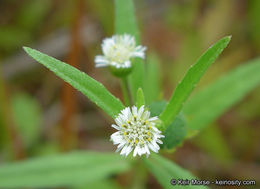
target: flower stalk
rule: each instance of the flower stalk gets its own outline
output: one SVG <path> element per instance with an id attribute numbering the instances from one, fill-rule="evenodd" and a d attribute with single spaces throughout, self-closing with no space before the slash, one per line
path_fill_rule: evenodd
<path id="1" fill-rule="evenodd" d="M 121 87 L 123 95 L 123 98 L 126 106 L 130 106 L 132 104 L 132 100 L 129 87 L 127 77 L 122 77 L 121 80 Z"/>

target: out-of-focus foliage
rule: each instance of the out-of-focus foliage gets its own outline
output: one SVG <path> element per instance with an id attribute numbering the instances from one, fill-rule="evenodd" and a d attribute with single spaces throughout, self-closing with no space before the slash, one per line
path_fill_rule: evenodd
<path id="1" fill-rule="evenodd" d="M 79 189 L 94 188 L 92 189 L 96 188 L 99 189 L 97 188 L 108 189 L 122 189 L 122 187 L 121 187 L 115 182 L 111 180 L 101 180 L 99 181 L 94 183 L 82 184 L 81 186 L 73 188 L 74 189 Z"/>
<path id="2" fill-rule="evenodd" d="M 249 17 L 250 19 L 249 26 L 252 37 L 252 41 L 254 42 L 257 47 L 258 50 L 260 50 L 260 39 L 259 35 L 260 31 L 260 24 L 259 20 L 260 16 L 260 2 L 257 0 L 252 0 L 250 1 L 249 2 Z"/>
<path id="3" fill-rule="evenodd" d="M 202 91 L 196 93 L 184 107 L 184 111 L 187 116 L 190 120 L 188 124 L 189 127 L 195 129 L 201 129 L 207 126 L 218 117 L 234 104 L 240 100 L 250 91 L 260 84 L 259 70 L 260 70 L 260 59 L 255 59 L 244 65 L 242 65 L 224 76 L 210 85 Z"/>
<path id="4" fill-rule="evenodd" d="M 11 99 L 13 114 L 15 122 L 16 126 L 17 124 L 17 129 L 25 145 L 28 147 L 35 145 L 38 141 L 40 136 L 42 123 L 42 113 L 40 107 L 40 106 L 37 101 L 28 95 L 24 94 L 15 94 Z"/>
<path id="5" fill-rule="evenodd" d="M 129 168 L 129 163 L 123 158 L 116 154 L 103 153 L 91 152 L 74 152 L 74 153 L 52 156 L 41 158 L 29 160 L 22 163 L 8 164 L 1 166 L 0 175 L 0 187 L 6 188 L 23 187 L 44 187 L 67 186 L 73 186 L 86 183 L 92 183 L 103 179 L 108 177 L 109 175 L 125 171 Z"/>
<path id="6" fill-rule="evenodd" d="M 52 1 L 50 0 L 44 0 L 46 1 L 38 0 L 30 0 L 23 4 L 23 5 L 17 15 L 17 17 L 16 21 L 17 25 L 27 31 L 32 31 L 35 29 L 39 30 L 40 29 L 39 26 L 41 25 L 41 21 L 43 21 L 51 7 L 52 3 Z"/>
<path id="7" fill-rule="evenodd" d="M 145 99 L 143 91 L 140 87 L 137 91 L 137 96 L 136 94 L 137 98 L 136 104 L 137 108 L 139 108 L 143 105 L 145 105 Z"/>
<path id="8" fill-rule="evenodd" d="M 29 0 L 22 4 L 22 5 L 15 14 L 16 16 L 14 19 L 12 24 L 8 25 L 0 26 L 0 49 L 6 51 L 10 51 L 16 49 L 21 46 L 33 40 L 35 35 L 34 33 L 39 31 L 43 21 L 46 19 L 48 13 L 52 5 L 52 1 L 50 0 Z"/>
<path id="9" fill-rule="evenodd" d="M 113 18 L 114 14 L 113 12 L 114 8 L 113 5 L 112 0 L 102 1 L 104 0 L 96 0 L 94 1 L 86 1 L 88 7 L 88 5 L 90 5 L 90 9 L 94 12 L 93 13 L 97 15 L 98 19 L 98 21 L 100 21 L 102 26 L 107 34 L 112 35 L 114 32 L 114 28 L 111 23 L 114 23 Z"/>
<path id="10" fill-rule="evenodd" d="M 233 159 L 232 155 L 231 150 L 227 145 L 226 141 L 217 125 L 215 124 L 209 127 L 205 128 L 200 134 L 200 138 L 199 136 L 196 140 L 196 143 L 204 150 L 208 153 L 214 158 L 225 164 L 225 165 L 232 164 L 234 159 Z"/>
<path id="11" fill-rule="evenodd" d="M 6 50 L 11 50 L 15 48 L 18 48 L 16 47 L 22 45 L 25 43 L 30 40 L 30 36 L 27 32 L 12 26 L 6 26 L 0 28 L 0 46 L 2 46 L 1 49 Z"/>
<path id="12" fill-rule="evenodd" d="M 148 95 L 145 95 L 145 100 L 147 104 L 150 104 L 155 101 L 159 100 L 162 87 L 161 86 L 161 76 L 160 71 L 161 71 L 159 63 L 160 63 L 159 57 L 154 53 L 150 54 L 148 54 L 146 63 L 146 71 L 144 79 L 144 93 Z"/>
<path id="13" fill-rule="evenodd" d="M 147 167 L 154 175 L 158 180 L 161 185 L 166 189 L 171 189 L 173 186 L 170 181 L 175 178 L 178 182 L 178 179 L 187 179 L 189 180 L 194 179 L 198 179 L 186 170 L 180 167 L 174 163 L 162 157 L 157 155 L 153 155 L 150 159 L 145 159 L 144 161 Z M 205 186 L 187 185 L 184 187 L 190 189 L 195 188 L 204 189 L 209 188 Z M 181 185 L 178 185 L 178 184 L 173 187 L 175 188 L 181 189 L 185 186 Z"/>

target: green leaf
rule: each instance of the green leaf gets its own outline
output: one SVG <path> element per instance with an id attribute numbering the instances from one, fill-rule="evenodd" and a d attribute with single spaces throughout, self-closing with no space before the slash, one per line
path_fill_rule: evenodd
<path id="1" fill-rule="evenodd" d="M 114 7 L 113 3 L 110 2 L 112 1 L 97 0 L 93 0 L 95 1 L 89 1 L 87 2 L 85 1 L 88 6 L 95 14 L 98 18 L 98 20 L 101 24 L 102 25 L 102 29 L 104 29 L 105 33 L 110 35 L 113 34 L 114 28 L 112 24 L 110 23 L 113 23 L 114 15 Z"/>
<path id="2" fill-rule="evenodd" d="M 147 104 L 151 104 L 152 102 L 157 101 L 160 94 L 161 88 L 161 84 L 159 70 L 159 58 L 156 54 L 152 53 L 154 54 L 149 54 L 147 57 L 146 70 L 144 80 L 144 87 L 145 99 Z"/>
<path id="3" fill-rule="evenodd" d="M 144 74 L 144 64 L 142 60 L 137 60 L 136 58 L 133 63 L 133 70 L 129 76 L 129 82 L 131 91 L 131 95 L 132 95 L 134 101 L 136 101 L 136 92 L 138 89 L 139 88 L 143 88 Z"/>
<path id="4" fill-rule="evenodd" d="M 29 55 L 52 71 L 58 76 L 73 86 L 73 87 L 81 92 L 97 105 L 105 111 L 109 116 L 115 117 L 124 107 L 120 100 L 114 97 L 102 84 L 90 77 L 86 74 L 71 66 L 67 64 L 33 49 L 24 46 L 24 49 Z"/>
<path id="5" fill-rule="evenodd" d="M 122 189 L 116 181 L 111 179 L 112 180 L 105 179 L 107 180 L 102 180 L 94 183 L 82 185 L 83 186 L 72 188 L 75 189 L 84 189 L 88 188 L 93 189 Z"/>
<path id="6" fill-rule="evenodd" d="M 137 108 L 139 108 L 143 105 L 145 105 L 145 100 L 144 96 L 143 91 L 140 87 L 137 92 L 137 100 L 136 104 Z"/>
<path id="7" fill-rule="evenodd" d="M 156 101 L 158 102 L 153 102 L 153 103 L 149 105 L 149 109 L 152 117 L 157 116 L 162 112 L 165 107 L 167 103 L 166 101 Z M 163 130 L 164 126 L 164 123 L 163 122 L 159 122 L 156 126 L 159 130 Z"/>
<path id="8" fill-rule="evenodd" d="M 133 35 L 136 39 L 137 44 L 139 44 L 140 40 L 139 32 L 135 15 L 134 5 L 133 0 L 115 0 L 115 32 L 118 34 L 125 34 L 125 33 Z M 136 93 L 138 89 L 139 88 L 143 88 L 144 72 L 144 65 L 142 60 L 137 58 L 137 59 L 132 60 L 133 68 L 132 72 L 129 76 L 130 85 L 131 93 L 132 96 L 134 101 L 136 101 Z"/>
<path id="9" fill-rule="evenodd" d="M 258 50 L 260 50 L 260 39 L 259 35 L 260 31 L 260 24 L 259 20 L 260 14 L 260 1 L 258 0 L 252 0 L 248 2 L 248 31 L 250 35 L 251 42 L 255 44 Z"/>
<path id="10" fill-rule="evenodd" d="M 124 159 L 118 155 L 113 153 L 82 152 L 74 152 L 74 153 L 52 156 L 41 158 L 33 159 L 22 162 L 11 163 L 4 165 L 0 166 L 0 188 L 15 187 L 15 188 L 32 187 L 37 187 L 45 188 L 49 187 L 66 186 L 78 186 L 79 184 L 96 182 L 104 179 L 114 174 L 122 172 L 128 170 L 130 164 Z"/>
<path id="11" fill-rule="evenodd" d="M 23 141 L 26 145 L 28 147 L 35 144 L 39 138 L 41 129 L 41 121 L 42 123 L 41 111 L 40 106 L 37 101 L 30 96 L 26 94 L 16 94 L 11 98 L 14 120 L 16 124 L 19 134 L 22 138 Z"/>
<path id="12" fill-rule="evenodd" d="M 152 118 L 153 116 L 157 116 L 161 114 L 161 113 L 165 108 L 167 104 L 167 102 L 163 100 L 164 101 L 159 101 L 153 102 L 153 103 L 149 105 L 149 109 L 151 113 Z"/>
<path id="13" fill-rule="evenodd" d="M 181 115 L 178 115 L 175 120 L 171 123 L 163 133 L 163 135 L 166 137 L 162 139 L 163 142 L 162 147 L 164 148 L 171 149 L 179 145 L 184 139 L 187 133 L 186 124 L 186 122 L 184 117 L 181 113 Z M 158 101 L 160 102 L 155 102 L 150 105 L 149 107 L 151 114 L 151 116 L 158 116 L 164 109 L 167 103 L 165 102 L 167 101 Z M 162 126 L 158 126 L 159 130 Z"/>
<path id="14" fill-rule="evenodd" d="M 171 149 L 181 144 L 183 140 L 184 140 L 187 133 L 186 124 L 184 117 L 185 116 L 179 115 L 175 118 L 175 119 L 167 128 L 163 133 L 163 135 L 166 137 L 162 139 L 163 143 L 163 147 L 168 148 L 166 149 Z"/>
<path id="15" fill-rule="evenodd" d="M 40 28 L 40 26 L 43 20 L 46 16 L 50 10 L 52 6 L 53 1 L 49 0 L 40 1 L 40 0 L 31 0 L 24 2 L 18 13 L 18 15 L 16 18 L 17 25 L 22 28 L 28 31 L 32 31 L 34 29 Z"/>
<path id="16" fill-rule="evenodd" d="M 17 48 L 31 40 L 31 38 L 32 36 L 26 31 L 22 29 L 12 26 L 1 26 L 0 31 L 0 47 L 2 50 L 9 51 Z"/>
<path id="17" fill-rule="evenodd" d="M 223 38 L 216 43 L 208 49 L 188 71 L 182 80 L 177 86 L 170 100 L 165 109 L 160 116 L 160 118 L 165 124 L 165 126 L 168 126 L 175 118 L 178 114 L 182 108 L 184 103 L 187 99 L 191 93 L 195 86 L 206 71 L 213 62 L 214 62 L 230 41 L 231 37 L 229 36 Z"/>
<path id="18" fill-rule="evenodd" d="M 193 95 L 184 107 L 184 112 L 188 120 L 188 127 L 195 129 L 201 129 L 205 127 L 215 120 L 231 107 L 233 105 L 240 101 L 243 97 L 260 84 L 260 74 L 259 76 L 260 68 L 260 58 L 253 60 L 240 66 L 226 74 L 216 81 L 211 84 L 207 87 Z"/>
<path id="19" fill-rule="evenodd" d="M 147 167 L 152 173 L 161 185 L 166 189 L 173 189 L 171 188 L 181 189 L 185 188 L 190 189 L 204 189 L 209 187 L 204 186 L 188 185 L 182 186 L 184 185 L 174 185 L 176 186 L 171 185 L 171 179 L 177 179 L 175 180 L 181 179 L 185 180 L 186 179 L 190 179 L 188 180 L 194 179 L 198 179 L 186 170 L 180 167 L 176 164 L 166 159 L 161 156 L 153 154 L 149 159 L 143 159 Z"/>
<path id="20" fill-rule="evenodd" d="M 126 1 L 119 0 L 115 0 L 115 32 L 118 34 L 125 34 L 125 33 L 133 35 L 135 37 L 137 42 L 139 43 L 139 32 L 135 15 L 135 12 L 133 0 L 124 0 Z"/>

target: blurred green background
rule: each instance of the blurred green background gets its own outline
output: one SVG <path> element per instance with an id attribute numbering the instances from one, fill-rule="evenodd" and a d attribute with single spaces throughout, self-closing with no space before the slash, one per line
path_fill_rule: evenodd
<path id="1" fill-rule="evenodd" d="M 30 59 L 22 50 L 22 46 L 29 46 L 66 62 L 80 69 L 102 83 L 115 95 L 121 98 L 120 83 L 109 74 L 106 69 L 95 69 L 93 60 L 96 55 L 101 53 L 100 45 L 103 38 L 113 36 L 114 20 L 113 0 L 0 0 L 0 163 L 22 160 L 31 157 L 43 156 L 78 149 L 88 149 L 98 151 L 112 151 L 116 149 L 108 139 L 114 131 L 110 126 L 113 121 L 80 93 L 65 83 L 39 64 Z M 136 0 L 136 12 L 141 33 L 143 45 L 147 46 L 148 61 L 155 61 L 158 65 L 161 80 L 152 82 L 160 82 L 161 90 L 161 97 L 168 99 L 176 85 L 186 71 L 207 48 L 223 36 L 232 35 L 232 40 L 228 47 L 217 61 L 208 71 L 196 89 L 197 90 L 210 83 L 226 72 L 247 61 L 260 55 L 260 0 Z M 182 144 L 175 152 L 167 156 L 202 179 L 252 179 L 260 182 L 260 88 L 258 87 L 244 99 L 198 135 Z M 160 188 L 155 179 L 149 174 L 147 188 Z M 128 173 L 117 178 L 122 186 L 129 184 Z"/>

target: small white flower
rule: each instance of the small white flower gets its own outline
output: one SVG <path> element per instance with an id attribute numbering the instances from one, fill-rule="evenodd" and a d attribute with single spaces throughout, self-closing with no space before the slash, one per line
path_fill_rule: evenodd
<path id="1" fill-rule="evenodd" d="M 161 143 L 163 142 L 159 139 L 165 137 L 161 133 L 161 131 L 157 129 L 155 125 L 158 120 L 158 117 L 150 117 L 150 112 L 143 107 L 142 105 L 138 110 L 136 106 L 131 107 L 133 108 L 128 107 L 122 110 L 116 118 L 115 120 L 116 124 L 112 124 L 112 127 L 118 130 L 118 131 L 111 135 L 111 140 L 113 141 L 114 145 L 118 145 L 116 150 L 117 152 L 121 150 L 121 155 L 126 156 L 133 150 L 133 156 L 146 154 L 147 158 L 149 155 L 151 150 L 157 153 L 160 148 L 157 143 L 163 144 Z"/>
<path id="2" fill-rule="evenodd" d="M 143 59 L 145 58 L 145 54 L 144 52 L 146 49 L 146 47 L 140 46 L 142 45 L 136 46 L 136 42 L 134 37 L 130 35 L 126 34 L 123 35 L 115 35 L 110 38 L 107 38 L 103 40 L 102 46 L 102 50 L 104 55 L 99 55 L 95 57 L 95 59 L 96 67 L 111 66 L 113 66 L 117 68 L 127 68 L 131 67 L 131 63 L 130 59 L 135 57 L 139 57 Z"/>

